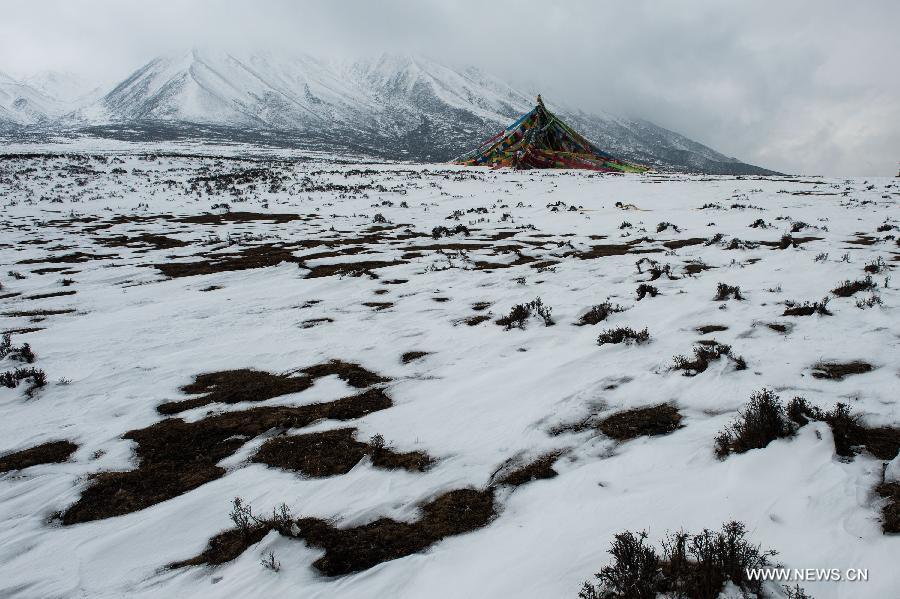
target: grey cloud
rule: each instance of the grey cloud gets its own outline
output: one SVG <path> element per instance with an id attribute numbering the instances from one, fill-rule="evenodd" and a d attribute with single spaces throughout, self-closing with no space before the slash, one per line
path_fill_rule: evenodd
<path id="1" fill-rule="evenodd" d="M 594 2 L 585 0 L 363 1 L 212 0 L 144 2 L 127 0 L 32 0 L 5 2 L 0 29 L 0 70 L 22 75 L 41 69 L 64 69 L 112 83 L 156 54 L 193 44 L 279 46 L 323 56 L 354 56 L 385 51 L 424 54 L 453 64 L 474 64 L 512 81 L 540 87 L 545 96 L 590 111 L 606 111 L 649 119 L 743 160 L 783 171 L 844 175 L 895 175 L 900 154 L 900 81 L 893 63 L 900 54 L 900 36 L 896 35 L 900 4 L 891 0 L 851 3 L 830 0 L 731 2 L 716 0 Z"/>

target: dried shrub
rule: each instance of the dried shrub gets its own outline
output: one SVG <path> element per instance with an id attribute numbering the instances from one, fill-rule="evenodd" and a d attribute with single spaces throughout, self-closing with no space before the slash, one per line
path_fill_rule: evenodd
<path id="1" fill-rule="evenodd" d="M 779 397 L 772 391 L 765 388 L 752 394 L 748 403 L 736 419 L 716 436 L 716 455 L 722 459 L 733 453 L 743 453 L 750 450 L 763 448 L 776 439 L 790 437 L 796 432 L 796 426 L 787 415 Z"/>
<path id="2" fill-rule="evenodd" d="M 11 334 L 5 333 L 0 341 L 0 359 L 8 358 L 12 360 L 30 364 L 34 362 L 36 357 L 28 342 L 18 347 L 13 345 L 11 339 Z"/>
<path id="3" fill-rule="evenodd" d="M 628 327 L 616 327 L 618 328 L 609 329 L 599 334 L 597 341 L 598 345 L 627 343 L 625 344 L 641 344 L 649 341 L 650 337 L 647 327 L 640 331 L 636 331 Z"/>
<path id="4" fill-rule="evenodd" d="M 451 229 L 444 226 L 438 226 L 433 228 L 431 234 L 434 239 L 461 234 L 468 237 L 470 235 L 470 231 L 466 226 L 459 224 Z"/>
<path id="5" fill-rule="evenodd" d="M 764 550 L 747 539 L 746 527 L 742 522 L 733 521 L 724 524 L 719 532 L 706 529 L 697 535 L 681 531 L 668 534 L 660 552 L 646 542 L 647 532 L 633 533 L 629 531 L 616 534 L 609 552 L 613 559 L 595 575 L 596 584 L 586 580 L 579 593 L 579 599 L 655 599 L 659 596 L 699 599 L 717 599 L 729 581 L 746 594 L 763 597 L 763 582 L 749 579 L 748 570 L 774 566 L 771 560 L 778 553 L 773 550 Z"/>
<path id="6" fill-rule="evenodd" d="M 709 366 L 710 362 L 725 357 L 733 362 L 736 370 L 743 370 L 747 368 L 747 364 L 742 357 L 734 355 L 729 345 L 721 344 L 713 340 L 695 345 L 693 349 L 693 357 L 678 355 L 673 358 L 673 369 L 683 371 L 684 376 L 694 376 L 705 371 Z"/>
<path id="7" fill-rule="evenodd" d="M 826 297 L 818 302 L 806 302 L 800 303 L 790 300 L 785 301 L 785 309 L 782 316 L 809 316 L 814 314 L 818 314 L 824 316 L 829 316 L 833 314 L 826 308 L 830 298 Z"/>
<path id="8" fill-rule="evenodd" d="M 853 281 L 846 280 L 840 285 L 832 290 L 833 294 L 839 297 L 849 297 L 860 291 L 867 291 L 876 289 L 878 287 L 870 276 L 866 276 L 865 279 Z"/>
<path id="9" fill-rule="evenodd" d="M 714 300 L 717 301 L 725 301 L 732 297 L 735 300 L 743 300 L 739 286 L 734 286 L 723 283 L 718 283 L 717 290 Z"/>
<path id="10" fill-rule="evenodd" d="M 514 327 L 524 329 L 526 323 L 531 316 L 535 315 L 541 318 L 545 326 L 551 326 L 555 323 L 551 316 L 552 308 L 543 304 L 542 299 L 539 296 L 530 302 L 513 306 L 508 315 L 502 317 L 496 321 L 497 324 L 503 326 L 506 330 L 510 330 Z"/>
<path id="11" fill-rule="evenodd" d="M 627 309 L 617 304 L 612 304 L 608 301 L 592 306 L 586 313 L 582 315 L 577 323 L 578 326 L 593 325 L 597 324 L 607 319 L 610 314 L 623 312 Z"/>
<path id="12" fill-rule="evenodd" d="M 655 286 L 643 283 L 637 287 L 636 292 L 638 301 L 642 300 L 645 296 L 656 297 L 660 291 Z"/>

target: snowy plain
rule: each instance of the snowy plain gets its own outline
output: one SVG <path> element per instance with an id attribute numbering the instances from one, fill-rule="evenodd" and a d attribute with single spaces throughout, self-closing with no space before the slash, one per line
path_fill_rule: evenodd
<path id="1" fill-rule="evenodd" d="M 0 388 L 0 456 L 62 438 L 79 446 L 67 461 L 0 473 L 0 597 L 570 597 L 606 563 L 613 534 L 646 529 L 655 541 L 669 530 L 715 528 L 733 518 L 746 523 L 751 541 L 779 551 L 778 561 L 791 568 L 868 568 L 869 581 L 802 583 L 818 599 L 900 596 L 900 537 L 881 531 L 883 500 L 875 491 L 887 463 L 863 451 L 851 460 L 836 455 L 830 426 L 816 421 L 766 447 L 718 460 L 713 439 L 761 388 L 773 389 L 785 401 L 799 395 L 825 411 L 844 401 L 871 426 L 900 426 L 899 282 L 890 279 L 897 260 L 898 180 L 493 171 L 444 165 L 348 164 L 318 156 L 212 156 L 206 148 L 178 152 L 104 150 L 79 154 L 7 155 L 0 163 L 0 329 L 32 347 L 49 382 L 28 398 L 22 388 Z M 337 358 L 379 374 L 393 405 L 351 421 L 319 420 L 301 430 L 272 430 L 250 439 L 218 464 L 226 474 L 165 501 L 122 515 L 66 525 L 57 516 L 79 500 L 95 473 L 136 469 L 135 442 L 121 436 L 164 420 L 156 406 L 191 397 L 180 390 L 198 374 L 242 368 L 283 374 Z M 212 536 L 230 527 L 231 500 L 238 495 L 262 514 L 285 502 L 294 515 L 333 519 L 338 527 L 359 526 L 383 517 L 415 522 L 424 502 L 453 489 L 485 489 L 501 469 L 556 452 L 555 477 L 495 492 L 496 516 L 483 528 L 445 538 L 423 551 L 344 576 L 326 577 L 313 567 L 323 549 L 271 532 L 230 563 L 169 569 L 166 565 L 200 554 Z M 395 451 L 425 452 L 435 461 L 424 473 L 376 468 L 366 457 L 345 474 L 316 478 L 250 461 L 267 438 L 353 426 L 360 441 L 380 433 Z M 668 434 L 617 442 L 591 427 L 566 426 L 664 402 L 678 408 L 682 427 Z M 189 422 L 261 406 L 303 406 L 349 396 L 358 391 L 336 376 L 324 376 L 302 391 L 266 399 L 205 405 L 173 415 Z M 723 358 L 693 377 L 672 369 L 674 355 L 688 355 L 701 338 L 727 344 L 748 364 L 742 371 Z M 537 296 L 552 310 L 553 327 L 534 317 L 508 331 L 494 321 Z M 598 333 L 618 325 L 650 331 L 650 343 L 597 345 Z M 812 376 L 817 362 L 871 363 L 872 371 L 835 380 Z M 881 258 L 885 266 L 871 276 L 877 288 L 845 298 L 830 294 L 841 282 L 865 278 L 864 267 Z M 831 315 L 783 316 L 787 301 L 818 301 L 828 296 Z M 575 326 L 587 309 L 606 300 L 625 308 L 597 325 Z M 252 264 L 233 257 L 254 246 L 290 258 Z M 714 301 L 718 283 L 740 286 L 742 300 Z M 189 275 L 159 265 L 208 262 L 208 273 Z M 433 228 L 459 225 L 470 231 L 434 238 Z M 659 295 L 635 299 L 642 282 L 658 287 Z M 271 551 L 282 564 L 277 573 L 259 563 Z M 671 269 L 650 282 L 649 259 Z M 369 268 L 315 269 L 375 261 Z M 704 334 L 696 329 L 710 324 L 725 328 Z M 428 352 L 404 364 L 401 354 Z M 787 232 L 798 242 L 778 247 Z M 146 233 L 178 242 L 161 245 Z M 874 295 L 882 304 L 856 305 Z"/>

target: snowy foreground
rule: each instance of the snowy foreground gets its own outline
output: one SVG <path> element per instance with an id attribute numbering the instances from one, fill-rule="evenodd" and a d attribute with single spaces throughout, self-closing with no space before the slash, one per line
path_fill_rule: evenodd
<path id="1" fill-rule="evenodd" d="M 900 537 L 881 530 L 885 499 L 875 489 L 900 468 L 862 448 L 854 458 L 837 456 L 830 425 L 816 420 L 763 448 L 716 458 L 715 438 L 762 387 L 774 390 L 785 404 L 797 395 L 825 411 L 846 402 L 867 427 L 898 427 L 898 286 L 890 273 L 897 262 L 898 185 L 893 179 L 747 178 L 490 171 L 443 166 L 372 165 L 317 161 L 104 154 L 0 159 L 0 327 L 17 347 L 27 342 L 37 357 L 31 365 L 3 358 L 2 372 L 33 366 L 46 373 L 46 386 L 0 387 L 0 456 L 63 439 L 78 445 L 69 458 L 0 473 L 0 597 L 576 597 L 581 584 L 607 563 L 613 534 L 646 529 L 655 544 L 669 531 L 717 529 L 729 519 L 745 522 L 751 542 L 780 551 L 776 560 L 790 568 L 868 568 L 869 582 L 800 582 L 814 598 L 897 596 Z M 491 491 L 495 515 L 463 534 L 450 534 L 418 551 L 347 574 L 328 576 L 316 565 L 326 552 L 305 538 L 265 531 L 235 558 L 220 565 L 167 566 L 202 554 L 211 537 L 234 526 L 228 516 L 236 496 L 264 516 L 284 502 L 295 518 L 317 518 L 348 530 L 384 518 L 410 523 L 423 521 L 422 506 L 449 491 Z M 339 475 L 261 463 L 257 451 L 272 438 L 348 428 L 363 451 Z M 204 441 L 193 458 L 165 463 L 159 479 L 85 497 L 98 473 L 140 470 L 139 444 L 187 453 L 211 418 L 237 412 L 245 432 Z M 674 406 L 682 418 L 672 432 L 615 440 L 597 427 L 610 415 L 661 404 Z M 246 368 L 289 377 L 285 392 L 260 394 L 254 384 L 206 402 L 200 389 L 182 390 L 201 374 Z M 383 400 L 356 413 L 329 412 L 294 427 L 260 425 L 254 408 L 322 405 L 362 393 Z M 747 365 L 722 356 L 693 377 L 673 368 L 675 355 L 691 356 L 697 341 L 715 339 Z M 374 435 L 382 435 L 390 451 L 431 459 L 424 469 L 375 465 Z M 552 327 L 536 314 L 508 329 L 495 321 L 538 296 L 552 311 Z M 547 455 L 557 475 L 515 486 L 502 477 Z M 597 345 L 600 332 L 620 326 L 650 332 L 648 343 Z M 163 480 L 190 479 L 196 467 L 207 473 L 174 497 L 151 497 Z M 576 326 L 589 307 L 608 301 L 623 308 L 597 324 Z M 828 315 L 784 316 L 789 304 L 826 299 Z M 333 370 L 302 371 L 335 360 L 361 367 L 362 382 Z M 869 372 L 822 378 L 822 364 L 871 365 Z M 843 297 L 831 292 L 843 283 L 865 279 L 867 264 L 874 287 Z M 719 282 L 739 287 L 741 299 L 714 300 Z M 183 419 L 176 435 L 170 423 L 141 432 L 167 418 Z M 637 300 L 642 282 L 659 290 Z M 272 551 L 280 571 L 260 564 Z"/>

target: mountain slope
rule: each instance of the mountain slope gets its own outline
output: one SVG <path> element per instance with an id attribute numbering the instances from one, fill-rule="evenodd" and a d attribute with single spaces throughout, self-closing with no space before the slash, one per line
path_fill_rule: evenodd
<path id="1" fill-rule="evenodd" d="M 242 54 L 197 47 L 189 52 L 155 58 L 131 74 L 103 97 L 61 118 L 58 123 L 94 134 L 133 139 L 206 138 L 254 141 L 335 151 L 352 151 L 393 159 L 446 161 L 476 146 L 533 107 L 534 96 L 474 67 L 457 68 L 422 57 L 389 55 L 351 62 L 330 61 L 304 55 L 268 52 Z M 715 173 L 769 173 L 725 156 L 705 146 L 646 121 L 591 114 L 553 103 L 552 92 L 547 104 L 600 147 L 616 155 L 661 169 Z M 37 115 L 21 124 L 46 123 Z"/>

